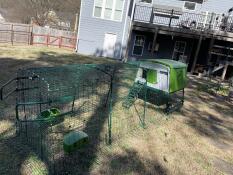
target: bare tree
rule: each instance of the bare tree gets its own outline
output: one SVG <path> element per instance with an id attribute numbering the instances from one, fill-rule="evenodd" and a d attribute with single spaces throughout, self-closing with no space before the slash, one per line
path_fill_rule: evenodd
<path id="1" fill-rule="evenodd" d="M 38 25 L 43 26 L 52 24 L 55 25 L 60 20 L 68 20 L 73 22 L 74 24 L 75 20 L 75 14 L 80 12 L 79 11 L 80 5 L 80 0 L 27 0 L 0 0 L 0 8 L 6 8 L 8 9 L 8 13 L 10 13 L 11 18 L 14 18 L 13 21 L 23 22 L 25 23 L 29 23 L 32 21 Z"/>

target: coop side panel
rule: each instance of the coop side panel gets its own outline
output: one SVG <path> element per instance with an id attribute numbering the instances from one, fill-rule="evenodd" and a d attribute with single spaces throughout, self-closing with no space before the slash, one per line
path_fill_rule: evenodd
<path id="1" fill-rule="evenodd" d="M 187 72 L 186 68 L 178 68 L 176 69 L 171 69 L 170 72 L 170 87 L 169 92 L 171 93 L 181 90 L 185 88 L 187 84 Z"/>

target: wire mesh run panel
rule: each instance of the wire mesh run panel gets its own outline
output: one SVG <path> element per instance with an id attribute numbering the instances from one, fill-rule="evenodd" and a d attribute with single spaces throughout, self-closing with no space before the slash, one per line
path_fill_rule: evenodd
<path id="1" fill-rule="evenodd" d="M 105 65 L 68 65 L 66 66 L 58 67 L 36 68 L 23 70 L 19 70 L 17 74 L 16 103 L 17 132 L 22 140 L 33 148 L 41 158 L 47 161 L 50 168 L 57 171 L 62 171 L 65 165 L 70 165 L 72 162 L 64 163 L 64 161 L 72 160 L 77 162 L 77 160 L 72 159 L 64 153 L 63 146 L 64 137 L 72 131 L 84 131 L 88 136 L 89 143 L 85 146 L 85 153 L 87 157 L 99 144 L 109 139 L 109 114 L 109 98 L 111 93 L 112 79 L 114 70 L 113 66 Z"/>

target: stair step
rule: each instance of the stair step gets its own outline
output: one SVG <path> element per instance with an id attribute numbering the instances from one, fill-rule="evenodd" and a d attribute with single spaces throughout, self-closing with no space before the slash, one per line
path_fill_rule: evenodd
<path id="1" fill-rule="evenodd" d="M 136 100 L 138 95 L 142 89 L 143 87 L 143 85 L 142 84 L 134 83 L 129 92 L 129 93 L 125 99 L 125 100 L 122 105 L 124 107 L 128 109 L 129 108 L 133 105 Z"/>

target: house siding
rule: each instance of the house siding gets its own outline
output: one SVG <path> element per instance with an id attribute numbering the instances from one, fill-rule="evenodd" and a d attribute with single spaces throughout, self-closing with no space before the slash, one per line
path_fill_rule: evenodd
<path id="1" fill-rule="evenodd" d="M 80 18 L 80 23 L 78 37 L 77 49 L 78 53 L 88 55 L 103 56 L 103 48 L 104 38 L 106 33 L 112 33 L 117 35 L 117 37 L 115 49 L 114 54 L 114 58 L 121 58 L 122 54 L 124 51 L 126 45 L 127 37 L 127 33 L 129 26 L 130 18 L 128 14 L 127 13 L 127 9 L 129 4 L 128 1 L 130 0 L 125 0 L 124 3 L 123 13 L 121 22 L 114 21 L 96 18 L 93 15 L 94 0 L 84 0 L 86 1 L 82 1 L 82 6 Z M 124 30 L 125 34 L 123 35 Z M 126 22 L 124 21 L 127 20 Z M 122 37 L 125 36 L 124 38 Z"/>

